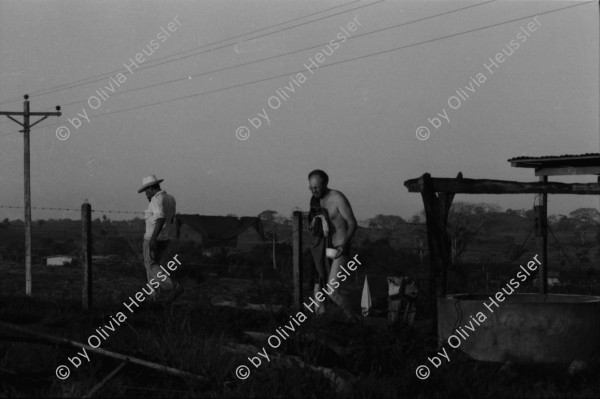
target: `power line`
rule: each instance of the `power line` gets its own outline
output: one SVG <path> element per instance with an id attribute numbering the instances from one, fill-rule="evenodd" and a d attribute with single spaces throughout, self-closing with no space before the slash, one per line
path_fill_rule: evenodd
<path id="1" fill-rule="evenodd" d="M 365 55 L 324 65 L 318 67 L 321 69 L 357 60 L 379 55 L 397 51 L 407 48 L 413 47 L 470 33 L 491 28 L 518 21 L 536 16 L 548 14 L 591 3 L 594 1 L 589 1 L 584 3 L 580 3 L 573 5 L 552 10 L 529 15 L 494 24 L 440 37 L 395 48 Z M 89 116 L 91 117 L 99 117 L 113 114 L 126 112 L 143 108 L 196 97 L 245 86 L 266 81 L 297 74 L 304 71 L 304 68 L 298 71 L 290 72 L 275 76 L 234 85 L 218 89 L 211 90 L 190 95 L 162 101 L 109 112 Z M 63 122 L 46 125 L 46 127 L 57 126 Z M 4 137 L 19 132 L 15 132 L 2 135 L 0 137 Z"/>
<path id="2" fill-rule="evenodd" d="M 421 45 L 458 36 L 483 30 L 511 23 L 533 17 L 552 13 L 583 5 L 590 3 L 594 3 L 594 1 L 590 1 L 581 3 L 544 12 L 529 15 L 494 24 L 436 38 L 377 52 L 364 55 L 320 66 L 319 69 L 321 69 L 354 61 L 397 51 L 404 49 Z M 98 117 L 121 113 L 148 107 L 167 103 L 206 95 L 262 82 L 297 74 L 305 71 L 305 68 L 297 71 L 289 72 L 275 76 L 256 80 L 226 87 L 207 91 L 176 98 L 114 111 L 89 116 L 91 117 Z M 46 127 L 59 125 L 60 123 L 46 125 Z"/>
<path id="3" fill-rule="evenodd" d="M 290 20 L 267 27 L 211 43 L 195 48 L 186 50 L 180 53 L 176 53 L 171 55 L 158 58 L 149 62 L 149 64 L 139 68 L 139 70 L 143 70 L 193 56 L 209 52 L 228 47 L 235 44 L 229 44 L 208 50 L 171 60 L 161 63 L 153 64 L 162 59 L 169 58 L 181 54 L 217 44 L 243 36 L 254 33 L 308 17 L 314 15 L 361 1 L 357 0 L 356 1 L 339 6 L 334 7 L 298 18 Z M 112 75 L 121 71 L 127 73 L 127 69 L 119 69 L 100 75 L 96 75 L 89 78 L 83 79 L 73 82 L 64 84 L 47 89 L 33 92 L 32 96 L 40 96 L 88 84 L 103 80 Z M 252 40 L 297 27 L 352 11 L 362 8 L 371 6 L 387 0 L 381 0 L 374 3 L 365 5 L 317 19 L 296 25 L 283 29 L 247 39 L 244 41 Z M 18 133 L 18 131 L 0 135 L 2 137 Z M 77 100 L 66 105 L 71 105 L 85 100 Z M 15 100 L 6 100 L 0 104 L 4 104 Z M 86 83 L 85 80 L 95 79 Z M 8 122 L 0 122 L 0 125 Z M 98 76 L 103 76 L 95 80 Z M 124 92 L 114 93 L 121 94 Z"/>
<path id="4" fill-rule="evenodd" d="M 110 95 L 112 97 L 149 88 L 156 87 L 206 75 L 209 74 L 216 73 L 241 67 L 294 54 L 313 49 L 322 47 L 330 43 L 328 42 L 316 45 L 260 59 L 213 70 L 204 72 L 198 74 L 185 76 L 171 80 L 131 89 L 118 92 Z M 356 35 L 348 38 L 347 41 L 392 29 L 423 21 L 437 17 L 453 13 L 467 9 L 484 5 L 497 1 L 498 0 L 490 0 L 490 1 L 468 6 L 421 18 L 365 33 Z M 83 99 L 63 104 L 63 107 L 85 101 L 87 99 Z"/>
<path id="5" fill-rule="evenodd" d="M 179 55 L 192 51 L 198 50 L 248 35 L 289 23 L 335 9 L 359 2 L 362 0 L 357 0 L 352 2 L 320 11 L 263 28 L 257 30 L 234 36 L 181 52 L 158 58 L 153 60 L 148 64 L 138 69 L 141 70 L 147 69 L 193 56 L 213 51 L 235 45 L 230 43 L 222 46 L 197 53 L 179 57 Z M 31 96 L 40 96 L 99 81 L 111 76 L 117 73 L 127 71 L 127 68 L 120 68 L 109 72 L 56 86 L 46 89 L 31 92 Z M 379 1 L 327 16 L 281 29 L 273 32 L 269 32 L 255 37 L 249 38 L 243 41 L 252 40 L 298 27 L 362 8 L 371 6 L 387 0 L 379 0 Z M 177 55 L 176 59 L 158 63 L 158 61 L 173 57 Z M 0 105 L 9 102 L 15 101 L 15 99 L 0 102 Z"/>

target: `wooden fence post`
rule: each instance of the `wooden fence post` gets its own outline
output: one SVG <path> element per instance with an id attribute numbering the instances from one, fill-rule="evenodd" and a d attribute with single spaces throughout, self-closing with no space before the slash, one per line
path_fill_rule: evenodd
<path id="1" fill-rule="evenodd" d="M 294 291 L 294 298 L 293 302 L 295 310 L 300 310 L 302 305 L 303 295 L 302 261 L 302 211 L 294 211 L 293 214 L 293 275 Z"/>
<path id="2" fill-rule="evenodd" d="M 276 270 L 277 270 L 276 259 L 276 241 L 277 237 L 273 232 L 273 246 L 272 250 L 273 262 L 273 269 Z"/>
<path id="3" fill-rule="evenodd" d="M 83 272 L 82 306 L 84 310 L 89 310 L 92 306 L 92 228 L 91 205 L 86 201 L 81 208 L 82 234 L 81 261 Z"/>

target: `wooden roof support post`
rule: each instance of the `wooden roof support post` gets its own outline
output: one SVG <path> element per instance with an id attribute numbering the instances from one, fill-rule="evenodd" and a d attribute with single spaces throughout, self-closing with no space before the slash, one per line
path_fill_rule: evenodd
<path id="1" fill-rule="evenodd" d="M 429 250 L 430 269 L 429 288 L 430 310 L 432 317 L 432 328 L 431 332 L 433 336 L 437 336 L 437 300 L 438 294 L 437 273 L 439 269 L 438 265 L 440 258 L 439 246 L 437 245 L 438 227 L 438 213 L 437 198 L 433 189 L 431 175 L 427 173 L 420 178 L 421 194 L 423 201 L 426 218 L 428 246 Z"/>
<path id="2" fill-rule="evenodd" d="M 446 296 L 447 280 L 447 272 L 450 261 L 450 244 L 447 232 L 447 222 L 449 212 L 455 193 L 440 193 L 438 197 L 435 192 L 433 186 L 433 182 L 430 174 L 426 173 L 419 180 L 425 210 L 430 263 L 430 278 L 429 282 L 430 296 L 430 310 L 433 318 L 432 331 L 432 335 L 437 335 L 437 298 Z M 438 285 L 437 276 L 441 270 L 441 280 Z M 460 172 L 456 178 L 463 178 Z"/>
<path id="3" fill-rule="evenodd" d="M 548 261 L 547 252 L 548 240 L 547 217 L 547 212 L 548 194 L 544 192 L 541 196 L 542 200 L 540 205 L 537 209 L 542 239 L 542 251 L 541 256 L 542 260 L 538 275 L 539 287 L 539 294 L 548 294 L 548 286 L 547 282 L 548 272 Z M 539 178 L 540 182 L 547 183 L 549 178 L 546 176 L 540 176 Z"/>
<path id="4" fill-rule="evenodd" d="M 440 248 L 442 267 L 442 275 L 440 295 L 441 297 L 445 297 L 447 292 L 447 271 L 450 264 L 451 243 L 447 233 L 447 224 L 449 213 L 455 194 L 453 193 L 438 193 L 439 201 L 439 217 L 440 239 Z M 457 179 L 462 179 L 462 173 L 458 172 Z"/>

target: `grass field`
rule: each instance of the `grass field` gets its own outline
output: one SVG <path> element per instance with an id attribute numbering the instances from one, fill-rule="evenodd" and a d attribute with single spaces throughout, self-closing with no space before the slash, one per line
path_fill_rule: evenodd
<path id="1" fill-rule="evenodd" d="M 210 277 L 182 258 L 184 265 L 175 274 L 187 291 L 173 304 L 142 305 L 103 342 L 102 348 L 183 370 L 206 377 L 206 381 L 200 382 L 167 374 L 130 364 L 97 391 L 95 396 L 158 397 L 328 397 L 345 396 L 361 398 L 397 397 L 597 397 L 600 392 L 600 382 L 595 377 L 600 370 L 594 365 L 578 375 L 567 375 L 566 365 L 547 366 L 505 365 L 472 361 L 460 352 L 451 353 L 451 363 L 434 370 L 428 380 L 421 381 L 415 377 L 415 368 L 436 352 L 436 341 L 420 330 L 404 327 L 394 331 L 382 330 L 366 325 L 349 325 L 337 309 L 323 319 L 310 318 L 276 350 L 268 346 L 266 339 L 296 313 L 287 306 L 290 302 L 291 286 L 284 278 L 272 280 L 221 278 Z M 123 309 L 123 302 L 142 287 L 145 275 L 141 266 L 104 265 L 94 268 L 94 309 L 90 312 L 81 311 L 81 271 L 75 267 L 49 268 L 35 267 L 33 274 L 33 297 L 24 296 L 23 265 L 4 263 L 1 268 L 0 320 L 33 330 L 85 343 L 97 327 L 109 323 L 110 317 Z M 1 394 L 5 397 L 80 397 L 86 394 L 118 365 L 119 361 L 94 354 L 78 368 L 71 366 L 71 376 L 62 382 L 55 375 L 55 368 L 77 352 L 76 348 L 51 345 L 31 338 L 28 343 L 13 338 L 22 335 L 6 330 L 0 345 Z M 246 310 L 213 305 L 224 301 L 245 304 L 284 304 L 283 312 Z M 254 368 L 247 359 L 264 347 L 271 356 L 271 361 Z M 357 306 L 363 275 L 350 282 L 346 290 Z M 251 375 L 243 381 L 235 377 L 235 369 L 242 364 L 250 366 Z M 332 369 L 345 382 L 335 384 L 326 375 Z M 574 280 L 589 280 L 587 273 L 572 276 Z M 245 332 L 263 333 L 262 338 L 253 338 Z M 420 313 L 419 322 L 426 325 L 426 314 Z M 574 283 L 573 290 L 582 288 Z"/>
<path id="2" fill-rule="evenodd" d="M 207 259 L 197 247 L 182 247 L 181 266 L 173 274 L 186 290 L 174 303 L 142 304 L 110 333 L 100 348 L 203 376 L 202 381 L 128 364 L 105 384 L 97 385 L 120 364 L 120 361 L 91 352 L 78 368 L 67 361 L 80 351 L 75 347 L 56 344 L 0 327 L 0 397 L 79 397 L 92 393 L 96 397 L 340 397 L 370 398 L 391 397 L 444 398 L 449 397 L 600 397 L 599 366 L 593 364 L 576 375 L 567 374 L 567 365 L 524 365 L 477 362 L 458 351 L 450 353 L 450 363 L 431 370 L 430 378 L 418 380 L 414 370 L 437 352 L 437 338 L 429 336 L 431 324 L 428 288 L 429 263 L 426 256 L 422 264 L 410 241 L 412 226 L 408 225 L 388 240 L 384 230 L 359 229 L 353 247 L 363 264 L 341 287 L 356 310 L 360 309 L 360 297 L 364 279 L 368 276 L 374 307 L 364 324 L 354 325 L 347 323 L 340 310 L 331 304 L 324 318 L 307 317 L 275 350 L 267 339 L 298 314 L 292 307 L 291 245 L 277 244 L 277 271 L 272 268 L 270 244 L 256 245 L 241 235 L 239 249 L 220 259 Z M 93 310 L 84 313 L 81 306 L 82 270 L 79 266 L 49 267 L 33 264 L 32 297 L 24 296 L 25 280 L 23 262 L 0 261 L 0 322 L 86 344 L 97 328 L 108 325 L 145 283 L 145 271 L 131 239 L 142 235 L 135 223 L 105 224 L 95 226 L 95 254 L 119 253 L 117 262 L 93 264 Z M 511 250 L 520 245 L 524 258 L 529 258 L 540 249 L 534 238 L 526 243 L 527 231 L 514 230 L 478 236 L 465 254 L 463 266 L 448 273 L 448 292 L 494 292 L 513 276 L 519 262 L 507 259 Z M 559 271 L 561 284 L 550 288 L 549 292 L 600 295 L 597 243 L 579 246 L 576 236 L 557 232 L 560 245 L 553 244 L 549 250 L 550 270 Z M 402 325 L 392 330 L 386 328 L 387 281 L 388 275 L 409 275 L 419 284 L 415 328 Z M 42 245 L 37 257 L 78 248 L 79 225 L 73 220 L 60 237 L 54 235 L 62 222 L 36 226 L 33 239 Z M 5 229 L 1 233 L 3 252 L 13 258 L 22 252 L 22 232 Z M 63 381 L 54 374 L 59 365 L 68 365 L 72 374 Z M 289 226 L 268 226 L 280 239 L 289 235 Z M 249 361 L 261 351 L 271 356 L 255 368 Z M 244 381 L 236 377 L 236 369 L 243 364 L 249 367 L 250 375 Z M 308 262 L 304 267 L 304 296 L 310 295 Z M 518 292 L 536 292 L 538 288 L 530 284 L 520 287 Z"/>

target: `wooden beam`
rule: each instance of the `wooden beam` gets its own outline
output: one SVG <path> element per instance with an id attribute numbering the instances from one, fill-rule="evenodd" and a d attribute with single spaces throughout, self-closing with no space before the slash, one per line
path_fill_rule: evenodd
<path id="1" fill-rule="evenodd" d="M 571 184 L 554 182 L 522 182 L 484 179 L 475 179 L 435 178 L 431 178 L 432 191 L 439 192 L 469 194 L 526 194 L 531 193 L 536 194 L 540 193 L 555 194 L 567 194 L 596 195 L 600 194 L 600 184 L 596 183 L 575 183 Z M 409 192 L 422 192 L 424 188 L 423 176 L 417 179 L 411 179 L 404 182 Z"/>
<path id="2" fill-rule="evenodd" d="M 600 175 L 600 166 L 582 166 L 580 167 L 544 167 L 535 169 L 535 176 L 554 176 L 577 175 Z"/>
<path id="3" fill-rule="evenodd" d="M 6 328 L 33 336 L 46 340 L 60 344 L 66 344 L 78 348 L 84 348 L 90 352 L 138 365 L 181 377 L 191 378 L 205 382 L 210 381 L 206 377 L 190 373 L 185 371 L 140 359 L 132 356 L 128 356 L 100 348 L 95 348 L 79 342 L 60 337 L 56 337 L 48 334 L 32 331 L 24 328 L 20 326 L 4 322 L 0 322 L 0 327 Z"/>

